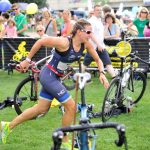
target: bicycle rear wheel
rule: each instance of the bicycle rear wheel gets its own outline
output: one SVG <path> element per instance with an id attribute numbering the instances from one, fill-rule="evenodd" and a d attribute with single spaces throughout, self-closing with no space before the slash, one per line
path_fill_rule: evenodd
<path id="1" fill-rule="evenodd" d="M 73 79 L 73 77 L 74 73 L 70 73 L 72 72 L 68 73 L 65 77 L 61 78 L 61 81 L 64 86 L 65 86 L 68 91 L 70 91 L 74 89 L 75 89 L 75 83 Z"/>
<path id="2" fill-rule="evenodd" d="M 120 95 L 121 86 L 119 78 L 114 78 L 116 79 L 113 79 L 109 87 L 106 92 L 106 94 L 105 94 L 103 103 L 102 108 L 102 121 L 105 122 L 109 120 L 115 113 L 116 108 L 118 108 L 118 106 L 117 102 L 119 101 Z"/>
<path id="3" fill-rule="evenodd" d="M 28 77 L 24 79 L 24 80 L 20 82 L 15 91 L 14 98 L 14 105 L 16 113 L 19 115 L 26 109 L 31 107 L 36 104 L 38 97 L 38 89 L 40 88 L 39 84 L 40 85 L 38 81 L 35 81 L 33 77 L 31 76 Z"/>
<path id="4" fill-rule="evenodd" d="M 145 91 L 146 87 L 146 79 L 145 75 L 141 72 L 133 71 L 128 81 L 126 88 L 124 90 L 124 98 L 126 99 L 130 98 L 132 100 L 132 104 L 134 104 L 138 103 L 141 99 Z"/>

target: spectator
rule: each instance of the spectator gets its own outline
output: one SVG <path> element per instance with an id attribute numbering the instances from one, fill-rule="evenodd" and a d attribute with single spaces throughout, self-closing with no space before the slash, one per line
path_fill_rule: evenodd
<path id="1" fill-rule="evenodd" d="M 104 36 L 104 27 L 101 20 L 101 14 L 102 10 L 100 5 L 95 5 L 94 8 L 94 14 L 88 21 L 91 23 L 92 27 L 91 40 L 93 41 L 91 41 L 97 53 L 105 66 L 106 66 L 107 70 L 112 77 L 115 77 L 116 75 L 116 74 L 113 67 L 112 67 L 110 58 L 106 50 L 105 51 Z M 88 53 L 86 53 L 84 58 L 83 67 L 82 65 L 82 70 L 85 71 L 86 67 L 90 65 L 93 60 L 90 54 Z"/>
<path id="2" fill-rule="evenodd" d="M 148 16 L 149 12 L 147 8 L 145 7 L 141 7 L 141 9 L 140 10 L 137 18 L 132 21 L 134 22 L 131 22 L 128 26 L 129 28 L 133 26 L 131 25 L 135 25 L 137 27 L 138 33 L 138 37 L 144 37 L 144 30 L 145 26 L 148 22 Z"/>
<path id="3" fill-rule="evenodd" d="M 64 36 L 70 36 L 71 34 L 71 33 L 73 26 L 74 23 L 71 21 L 71 14 L 69 10 L 64 10 L 63 12 L 64 26 L 61 33 L 63 37 Z"/>
<path id="4" fill-rule="evenodd" d="M 0 38 L 2 38 L 5 34 L 5 28 L 4 23 L 4 19 L 1 15 L 0 17 Z"/>
<path id="5" fill-rule="evenodd" d="M 116 24 L 121 28 L 119 29 L 122 29 L 124 25 L 122 18 L 122 16 L 120 15 L 116 15 L 116 13 L 114 13 L 118 10 L 113 10 L 110 5 L 106 5 L 108 4 L 104 5 L 102 8 L 103 14 L 103 22 L 105 25 L 105 16 L 109 13 L 110 15 L 110 13 L 114 15 Z"/>
<path id="6" fill-rule="evenodd" d="M 89 11 L 88 15 L 88 19 L 92 17 L 94 14 L 94 10 L 93 9 Z"/>
<path id="7" fill-rule="evenodd" d="M 57 35 L 60 36 L 61 36 L 61 31 L 64 23 L 62 11 L 59 11 L 58 14 L 58 18 L 56 19 L 57 27 Z"/>
<path id="8" fill-rule="evenodd" d="M 120 36 L 120 29 L 118 25 L 117 26 L 116 21 L 114 15 L 110 14 L 112 13 L 107 13 L 105 16 L 105 23 L 104 34 L 104 38 L 107 39 L 113 39 L 121 37 Z"/>
<path id="9" fill-rule="evenodd" d="M 45 33 L 49 36 L 57 36 L 57 27 L 56 20 L 52 17 L 51 13 L 47 10 L 46 9 L 43 13 L 43 24 L 45 28 Z"/>
<path id="10" fill-rule="evenodd" d="M 5 35 L 10 38 L 17 37 L 17 30 L 15 22 L 12 18 L 8 20 L 7 25 L 5 29 Z"/>
<path id="11" fill-rule="evenodd" d="M 19 4 L 15 3 L 11 6 L 13 7 L 11 7 L 15 14 L 14 19 L 16 24 L 17 30 L 18 37 L 19 36 L 25 36 L 25 30 L 26 32 L 28 28 L 27 27 L 27 20 L 25 15 L 20 12 Z"/>
<path id="12" fill-rule="evenodd" d="M 112 9 L 111 6 L 110 6 L 106 4 L 102 7 L 103 14 L 104 18 L 107 13 L 111 13 Z"/>
<path id="13" fill-rule="evenodd" d="M 34 18 L 29 18 L 29 24 L 28 25 L 33 32 L 35 31 L 35 26 L 36 22 L 35 24 L 35 18 L 33 17 Z"/>
<path id="14" fill-rule="evenodd" d="M 146 24 L 145 28 L 144 29 L 144 37 L 150 37 L 150 22 L 149 20 Z"/>
<path id="15" fill-rule="evenodd" d="M 36 25 L 43 25 L 42 19 L 43 19 L 42 15 L 39 15 L 35 16 L 35 21 Z"/>
<path id="16" fill-rule="evenodd" d="M 2 16 L 4 19 L 4 26 L 6 27 L 7 26 L 7 22 L 10 16 L 9 13 L 5 12 L 1 14 L 3 15 Z"/>
<path id="17" fill-rule="evenodd" d="M 42 25 L 37 25 L 36 30 L 36 31 L 40 38 L 48 37 L 47 33 L 46 35 L 45 32 L 45 27 Z"/>

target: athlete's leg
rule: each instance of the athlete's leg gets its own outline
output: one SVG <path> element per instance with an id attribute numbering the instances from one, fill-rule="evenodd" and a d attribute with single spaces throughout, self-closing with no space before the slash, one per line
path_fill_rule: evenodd
<path id="1" fill-rule="evenodd" d="M 18 125 L 37 116 L 41 114 L 42 114 L 46 113 L 49 109 L 50 107 L 50 103 L 52 102 L 42 99 L 41 98 L 38 102 L 38 104 L 30 108 L 25 110 L 23 113 L 18 116 L 12 121 L 11 121 L 9 125 L 10 129 L 12 129 Z"/>
<path id="2" fill-rule="evenodd" d="M 22 123 L 39 115 L 42 114 L 46 113 L 49 109 L 50 105 L 51 102 L 43 99 L 40 99 L 38 102 L 38 104 L 26 110 L 21 114 L 14 119 L 12 120 L 14 121 L 9 122 L 1 121 L 0 124 L 0 139 L 2 142 L 2 143 L 6 144 L 7 140 L 8 137 L 11 132 L 11 130 L 17 126 L 18 125 Z"/>
<path id="3" fill-rule="evenodd" d="M 76 109 L 74 100 L 73 100 L 71 97 L 68 101 L 62 104 L 63 105 L 65 110 L 64 114 L 62 118 L 62 127 L 69 126 L 72 124 L 74 118 L 75 112 L 76 114 Z M 68 136 L 65 136 L 63 140 L 65 142 L 67 142 L 68 138 Z"/>
<path id="4" fill-rule="evenodd" d="M 108 72 L 112 78 L 116 76 L 117 74 L 117 73 L 111 64 L 107 64 L 109 65 L 106 65 L 106 68 Z"/>

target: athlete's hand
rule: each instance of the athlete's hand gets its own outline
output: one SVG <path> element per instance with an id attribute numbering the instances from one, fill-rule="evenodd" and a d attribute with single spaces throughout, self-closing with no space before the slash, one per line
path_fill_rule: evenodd
<path id="1" fill-rule="evenodd" d="M 101 73 L 99 77 L 100 82 L 101 82 L 106 89 L 109 87 L 109 83 L 107 79 L 104 74 Z"/>
<path id="2" fill-rule="evenodd" d="M 25 60 L 21 62 L 20 65 L 20 72 L 27 72 L 28 69 L 30 64 L 27 60 Z"/>

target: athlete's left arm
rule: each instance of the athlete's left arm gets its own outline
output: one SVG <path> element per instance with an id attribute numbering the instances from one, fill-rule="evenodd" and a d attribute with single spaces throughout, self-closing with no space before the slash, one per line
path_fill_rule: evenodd
<path id="1" fill-rule="evenodd" d="M 86 42 L 85 46 L 89 54 L 92 56 L 96 63 L 98 67 L 100 75 L 99 78 L 100 82 L 103 84 L 105 88 L 108 88 L 109 87 L 109 83 L 106 77 L 105 76 L 104 71 L 104 67 L 103 63 L 99 57 L 97 53 L 92 44 L 88 41 L 89 42 Z"/>

